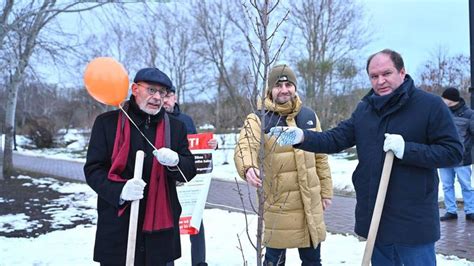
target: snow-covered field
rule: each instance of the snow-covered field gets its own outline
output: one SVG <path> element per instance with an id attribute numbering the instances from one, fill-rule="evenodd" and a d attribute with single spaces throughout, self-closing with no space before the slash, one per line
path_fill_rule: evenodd
<path id="1" fill-rule="evenodd" d="M 0 265 L 8 266 L 13 265 L 97 265 L 92 259 L 95 229 L 95 219 L 92 219 L 91 224 L 81 225 L 71 229 L 55 231 L 35 238 L 12 238 L 0 237 Z M 243 255 L 249 266 L 255 264 L 255 253 L 246 235 L 245 219 L 243 214 L 230 212 L 217 209 L 205 209 L 204 216 L 206 227 L 207 260 L 209 265 L 243 265 Z M 64 182 L 49 178 L 33 179 L 26 176 L 20 176 L 20 178 L 29 180 L 31 185 L 47 186 L 62 193 L 74 193 L 61 199 L 63 204 L 70 207 L 60 211 L 52 209 L 54 213 L 54 223 L 58 225 L 66 224 L 78 216 L 88 215 L 95 217 L 95 205 L 96 195 L 86 184 Z M 329 234 L 322 246 L 322 255 L 323 265 L 359 265 L 362 259 L 365 243 L 359 241 L 353 236 Z M 22 214 L 0 216 L 0 231 L 7 229 L 11 231 L 17 230 L 32 229 L 36 224 L 25 223 L 26 217 Z M 437 255 L 438 265 L 474 265 L 474 263 L 465 260 L 450 256 Z M 190 254 L 189 237 L 182 236 L 182 247 L 183 257 L 177 261 L 175 265 L 190 265 Z M 296 250 L 289 250 L 287 254 L 287 265 L 299 265 L 299 257 Z M 249 216 L 250 232 L 256 232 L 256 216 Z M 243 247 L 243 254 L 238 250 L 239 237 Z"/>

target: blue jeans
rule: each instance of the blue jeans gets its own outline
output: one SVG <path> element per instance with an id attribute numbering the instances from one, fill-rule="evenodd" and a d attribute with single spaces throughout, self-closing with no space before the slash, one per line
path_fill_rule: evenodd
<path id="1" fill-rule="evenodd" d="M 190 235 L 191 249 L 191 260 L 192 266 L 200 265 L 201 263 L 204 264 L 206 259 L 206 258 L 205 236 L 203 222 L 201 222 L 200 230 L 199 230 L 198 234 L 194 235 Z M 166 263 L 166 266 L 174 266 L 174 261 L 173 261 Z"/>
<path id="2" fill-rule="evenodd" d="M 373 266 L 402 266 L 400 265 L 409 266 L 435 266 L 436 264 L 435 245 L 434 241 L 433 243 L 417 245 L 395 244 L 381 244 L 376 242 L 375 244 L 371 261 Z"/>
<path id="3" fill-rule="evenodd" d="M 474 191 L 473 184 L 471 184 L 471 165 L 466 165 L 468 166 L 464 166 L 449 168 L 440 168 L 439 171 L 443 187 L 444 195 L 444 199 L 446 207 L 447 212 L 456 213 L 457 208 L 454 187 L 454 181 L 456 176 L 461 186 L 463 199 L 464 199 L 464 210 L 466 214 L 474 213 Z"/>
<path id="4" fill-rule="evenodd" d="M 316 249 L 312 247 L 306 248 L 298 248 L 299 255 L 302 262 L 302 266 L 321 266 L 320 251 L 320 243 Z M 272 263 L 272 266 L 276 266 L 285 265 L 286 255 L 286 249 L 278 249 L 274 248 L 266 247 L 265 259 L 264 264 L 266 266 Z"/>

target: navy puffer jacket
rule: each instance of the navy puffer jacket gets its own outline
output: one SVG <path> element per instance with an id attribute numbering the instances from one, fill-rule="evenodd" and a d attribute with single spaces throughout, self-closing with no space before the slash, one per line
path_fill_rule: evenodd
<path id="1" fill-rule="evenodd" d="M 461 161 L 463 147 L 459 139 L 449 110 L 440 97 L 428 93 L 416 88 L 410 76 L 406 75 L 404 82 L 390 96 L 375 96 L 372 90 L 362 99 L 349 119 L 342 122 L 335 128 L 321 133 L 308 131 L 304 131 L 304 142 L 294 147 L 319 153 L 335 153 L 356 145 L 359 162 L 353 174 L 352 179 L 356 192 L 357 202 L 355 213 L 356 217 L 355 233 L 363 237 L 367 237 L 379 185 L 384 158 L 383 146 L 385 133 L 400 134 L 405 141 L 403 160 L 395 158 L 377 237 L 377 241 L 381 243 L 419 244 L 435 242 L 440 236 L 438 200 L 438 179 L 437 168 L 455 165 Z"/>

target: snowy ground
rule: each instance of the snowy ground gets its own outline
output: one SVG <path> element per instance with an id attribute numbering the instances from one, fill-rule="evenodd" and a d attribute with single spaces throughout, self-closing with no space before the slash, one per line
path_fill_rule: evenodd
<path id="1" fill-rule="evenodd" d="M 52 202 L 50 211 L 54 213 L 54 223 L 60 226 L 69 223 L 77 217 L 85 215 L 91 217 L 91 224 L 83 224 L 67 230 L 58 230 L 35 237 L 16 238 L 6 237 L 0 237 L 0 265 L 97 265 L 92 260 L 92 252 L 94 243 L 95 225 L 95 206 L 96 194 L 84 183 L 71 183 L 48 178 L 33 179 L 25 175 L 18 178 L 27 179 L 32 186 L 48 186 L 66 195 L 59 200 L 66 209 L 58 210 Z M 207 256 L 209 265 L 243 265 L 242 254 L 237 247 L 240 239 L 243 244 L 243 253 L 246 261 L 251 265 L 255 264 L 255 254 L 247 238 L 244 215 L 237 213 L 233 213 L 216 209 L 206 209 L 203 216 L 206 221 Z M 355 237 L 342 235 L 328 234 L 327 240 L 322 244 L 322 259 L 324 265 L 360 265 L 364 248 L 364 242 L 359 242 Z M 0 231 L 33 230 L 39 223 L 26 223 L 27 218 L 21 214 L 0 216 Z M 474 265 L 473 263 L 460 258 L 437 255 L 438 265 Z M 189 265 L 190 259 L 189 237 L 182 236 L 182 247 L 183 257 L 177 261 L 176 265 Z M 287 256 L 287 265 L 299 265 L 299 258 L 296 250 L 289 250 Z M 256 216 L 249 216 L 250 232 L 256 232 Z M 2 201 L 9 200 L 2 197 Z"/>
<path id="2" fill-rule="evenodd" d="M 96 217 L 95 208 L 96 194 L 85 184 L 60 181 L 50 178 L 31 178 L 24 175 L 17 178 L 26 179 L 31 186 L 47 186 L 65 195 L 55 203 L 61 202 L 62 209 L 57 208 L 57 204 L 51 203 L 50 211 L 54 218 L 52 222 L 60 229 L 78 217 L 90 217 L 90 223 L 79 225 L 73 228 L 55 231 L 35 237 L 0 237 L 0 265 L 96 265 L 92 260 Z M 206 221 L 207 259 L 209 265 L 243 265 L 243 258 L 251 265 L 255 264 L 255 253 L 246 237 L 245 220 L 243 214 L 214 209 L 206 209 L 203 216 Z M 328 234 L 327 240 L 322 244 L 322 259 L 324 265 L 360 265 L 364 249 L 365 242 L 359 242 L 355 237 L 342 235 Z M 354 191 L 349 176 L 358 161 L 344 159 L 344 155 L 330 156 L 335 188 L 346 191 Z M 232 160 L 233 152 L 230 148 L 230 140 L 223 143 L 220 139 L 221 149 L 216 152 L 214 174 L 216 178 L 233 180 L 237 176 Z M 28 218 L 22 213 L 14 215 L 6 215 L 0 216 L 0 232 L 8 233 L 18 230 L 32 230 L 42 222 L 37 223 L 27 222 Z M 438 265 L 474 265 L 474 263 L 456 257 L 437 255 Z M 182 236 L 182 250 L 183 256 L 175 265 L 190 265 L 190 256 L 189 237 Z M 67 159 L 74 159 L 64 149 L 62 150 L 45 150 L 38 152 L 43 156 Z M 296 250 L 289 250 L 287 256 L 287 265 L 299 265 L 299 258 Z M 256 216 L 250 216 L 250 232 L 255 232 Z M 239 237 L 243 244 L 243 254 L 237 249 Z M 19 152 L 39 155 L 37 151 L 31 151 L 23 149 Z M 0 195 L 0 202 L 7 202 L 11 200 Z M 230 139 L 234 136 L 224 136 Z"/>

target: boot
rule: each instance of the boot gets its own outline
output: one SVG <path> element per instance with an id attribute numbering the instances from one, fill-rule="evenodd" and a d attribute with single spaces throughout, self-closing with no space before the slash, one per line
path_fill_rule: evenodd
<path id="1" fill-rule="evenodd" d="M 446 212 L 443 217 L 442 215 L 440 218 L 440 221 L 444 221 L 455 220 L 458 218 L 457 214 L 455 213 Z"/>

